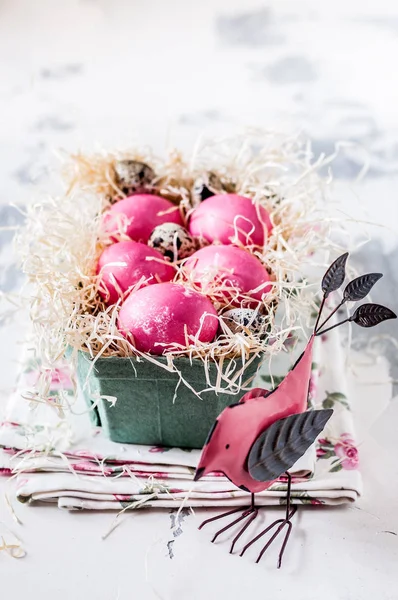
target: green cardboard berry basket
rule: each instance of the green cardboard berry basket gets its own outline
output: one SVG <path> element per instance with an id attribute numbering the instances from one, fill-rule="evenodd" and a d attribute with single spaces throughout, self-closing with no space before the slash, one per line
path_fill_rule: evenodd
<path id="1" fill-rule="evenodd" d="M 176 372 L 171 372 L 149 361 L 118 357 L 103 357 L 96 360 L 95 366 L 87 353 L 78 351 L 77 372 L 79 383 L 86 402 L 92 410 L 90 414 L 94 424 L 102 426 L 105 433 L 111 440 L 118 442 L 190 448 L 201 448 L 215 419 L 227 405 L 237 402 L 246 391 L 241 391 L 236 394 L 216 393 L 212 391 L 203 392 L 200 399 L 182 381 L 178 387 L 179 377 Z M 184 378 L 197 392 L 208 388 L 203 364 L 201 360 L 182 357 L 174 359 L 174 364 Z M 242 379 L 243 387 L 249 388 L 261 363 L 261 357 L 257 357 L 245 367 Z M 218 373 L 216 365 L 213 363 L 209 365 L 209 381 L 214 385 Z M 114 405 L 104 399 L 96 400 L 100 396 L 114 396 L 118 399 Z M 242 366 L 240 359 L 236 359 L 236 374 Z M 167 359 L 163 357 L 156 357 L 157 361 L 167 364 Z M 228 361 L 224 360 L 223 369 L 228 368 Z"/>

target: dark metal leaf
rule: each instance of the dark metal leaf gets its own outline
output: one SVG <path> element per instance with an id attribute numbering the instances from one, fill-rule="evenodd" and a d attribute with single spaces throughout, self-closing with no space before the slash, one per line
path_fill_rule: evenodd
<path id="1" fill-rule="evenodd" d="M 294 415 L 277 421 L 260 434 L 254 443 L 248 455 L 248 469 L 251 476 L 258 481 L 272 481 L 294 465 L 297 460 L 301 457 L 316 439 L 333 413 L 333 409 L 316 410 Z"/>
<path id="2" fill-rule="evenodd" d="M 377 304 L 367 303 L 358 307 L 354 313 L 349 319 L 349 321 L 354 322 L 362 327 L 373 327 L 386 320 L 398 318 L 396 314 L 388 308 Z"/>
<path id="3" fill-rule="evenodd" d="M 374 285 L 383 275 L 380 273 L 369 273 L 356 278 L 348 283 L 344 291 L 344 300 L 349 301 L 358 301 L 364 299 L 368 294 Z"/>
<path id="4" fill-rule="evenodd" d="M 326 298 L 331 292 L 332 292 L 338 289 L 343 284 L 345 277 L 345 267 L 348 256 L 348 252 L 347 252 L 335 260 L 326 272 L 322 280 L 322 290 Z"/>

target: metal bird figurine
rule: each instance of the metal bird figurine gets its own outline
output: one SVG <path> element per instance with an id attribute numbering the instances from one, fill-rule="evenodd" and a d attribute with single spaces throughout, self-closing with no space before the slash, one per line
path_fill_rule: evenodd
<path id="1" fill-rule="evenodd" d="M 230 550 L 231 554 L 238 540 L 258 515 L 258 509 L 255 504 L 255 493 L 265 490 L 284 473 L 287 478 L 286 512 L 284 518 L 277 519 L 247 543 L 240 552 L 241 557 L 250 546 L 276 527 L 257 557 L 258 562 L 277 536 L 286 529 L 279 556 L 278 569 L 281 565 L 283 556 L 292 528 L 292 518 L 298 507 L 291 505 L 291 476 L 289 470 L 314 442 L 333 413 L 333 409 L 307 410 L 308 391 L 311 371 L 313 345 L 315 337 L 346 322 L 353 322 L 363 327 L 371 327 L 396 316 L 390 309 L 376 304 L 363 304 L 348 318 L 327 328 L 324 326 L 336 311 L 346 302 L 362 300 L 382 275 L 378 273 L 370 273 L 354 279 L 345 287 L 342 300 L 320 325 L 321 316 L 327 297 L 343 285 L 345 278 L 345 269 L 348 253 L 344 253 L 330 266 L 322 280 L 323 297 L 313 332 L 304 351 L 282 382 L 272 392 L 259 388 L 255 388 L 243 396 L 240 401 L 227 407 L 216 420 L 205 443 L 194 478 L 195 482 L 212 472 L 222 472 L 233 484 L 251 494 L 250 506 L 240 507 L 204 521 L 198 529 L 213 521 L 241 512 L 240 516 L 214 534 L 213 542 L 224 532 L 244 520 L 243 525 L 234 537 Z"/>

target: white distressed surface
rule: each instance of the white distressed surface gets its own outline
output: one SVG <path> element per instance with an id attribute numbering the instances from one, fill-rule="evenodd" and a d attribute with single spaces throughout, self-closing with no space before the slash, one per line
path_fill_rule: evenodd
<path id="1" fill-rule="evenodd" d="M 0 5 L 0 108 L 1 122 L 0 173 L 0 225 L 11 225 L 18 217 L 5 206 L 10 202 L 21 204 L 50 187 L 47 166 L 54 163 L 53 150 L 131 145 L 136 140 L 150 144 L 160 151 L 171 144 L 189 148 L 202 130 L 212 133 L 229 133 L 239 124 L 275 127 L 289 131 L 304 130 L 314 141 L 318 151 L 332 151 L 335 140 L 348 139 L 358 145 L 335 164 L 336 192 L 345 202 L 349 211 L 355 212 L 359 196 L 370 217 L 386 227 L 369 231 L 380 242 L 386 264 L 394 275 L 398 217 L 398 79 L 393 62 L 398 53 L 398 5 L 388 0 L 322 2 L 314 0 L 282 0 L 272 3 L 237 0 L 202 0 L 199 4 L 181 0 L 107 1 L 4 0 Z M 398 403 L 390 402 L 384 362 L 372 371 L 370 365 L 357 366 L 358 378 L 365 383 L 358 411 L 365 494 L 355 508 L 300 510 L 282 571 L 275 570 L 276 555 L 272 552 L 259 566 L 253 563 L 254 553 L 243 558 L 229 556 L 226 544 L 210 545 L 210 531 L 195 531 L 204 513 L 184 518 L 181 535 L 174 538 L 169 512 L 139 512 L 130 516 L 106 541 L 100 540 L 113 519 L 107 514 L 65 514 L 54 508 L 15 507 L 25 525 L 17 527 L 1 498 L 0 520 L 19 534 L 29 554 L 19 562 L 0 553 L 0 597 L 20 599 L 30 597 L 69 599 L 128 600 L 157 598 L 183 600 L 260 597 L 335 600 L 397 599 L 397 571 L 398 545 L 398 527 L 396 507 L 398 493 L 397 446 Z M 22 318 L 0 329 L 1 388 L 5 391 L 13 386 L 24 325 Z M 3 231 L 0 240 L 0 288 L 13 292 L 18 286 L 17 270 L 10 266 L 10 236 Z M 367 150 L 371 165 L 367 179 L 359 185 L 353 182 Z M 394 289 L 383 284 L 392 308 L 397 308 Z M 166 542 L 174 540 L 171 560 Z M 280 513 L 269 509 L 267 521 Z M 366 266 L 371 258 L 362 254 L 362 263 Z"/>

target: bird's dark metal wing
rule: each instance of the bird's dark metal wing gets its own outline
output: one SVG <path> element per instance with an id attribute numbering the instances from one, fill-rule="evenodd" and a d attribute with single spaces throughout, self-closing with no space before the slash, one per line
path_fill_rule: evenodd
<path id="1" fill-rule="evenodd" d="M 293 415 L 277 421 L 260 434 L 254 443 L 248 455 L 248 470 L 252 478 L 258 481 L 272 481 L 288 470 L 306 451 L 316 439 L 333 413 L 332 408 L 322 410 L 315 410 Z"/>

